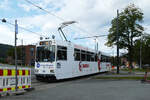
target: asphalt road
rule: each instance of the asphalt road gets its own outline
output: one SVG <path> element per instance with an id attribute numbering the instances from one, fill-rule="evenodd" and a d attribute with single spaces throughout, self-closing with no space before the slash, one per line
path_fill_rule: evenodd
<path id="1" fill-rule="evenodd" d="M 84 79 L 66 81 L 62 82 L 50 83 L 39 85 L 37 86 L 35 90 L 24 94 L 25 95 L 13 96 L 9 96 L 1 98 L 0 99 L 3 100 L 149 100 L 150 98 L 150 84 L 144 84 L 139 81 L 127 80 L 103 80 L 88 78 L 82 78 Z"/>

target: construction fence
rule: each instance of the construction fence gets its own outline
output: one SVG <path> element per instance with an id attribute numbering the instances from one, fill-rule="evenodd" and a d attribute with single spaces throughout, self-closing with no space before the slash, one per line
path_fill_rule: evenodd
<path id="1" fill-rule="evenodd" d="M 0 67 L 0 93 L 9 92 L 15 91 L 16 85 L 16 72 L 15 67 Z M 19 90 L 31 88 L 31 69 L 29 68 L 17 68 L 17 76 L 18 82 L 17 89 Z"/>

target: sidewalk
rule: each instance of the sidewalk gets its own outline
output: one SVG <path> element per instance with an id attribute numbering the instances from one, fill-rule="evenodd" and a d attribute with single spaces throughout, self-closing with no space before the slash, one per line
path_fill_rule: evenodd
<path id="1" fill-rule="evenodd" d="M 136 80 L 137 78 L 137 80 L 144 79 L 145 72 L 131 72 L 131 73 L 127 71 L 122 71 L 120 70 L 119 74 L 116 74 L 116 71 L 112 71 L 107 73 L 99 74 L 93 77 L 93 78 L 100 79 L 132 79 Z M 148 78 L 150 78 L 150 71 L 148 74 Z"/>

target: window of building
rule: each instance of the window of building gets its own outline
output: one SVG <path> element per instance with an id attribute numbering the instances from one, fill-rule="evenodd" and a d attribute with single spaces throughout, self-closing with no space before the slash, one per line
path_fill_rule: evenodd
<path id="1" fill-rule="evenodd" d="M 30 55 L 33 56 L 34 56 L 34 48 L 30 48 Z"/>
<path id="2" fill-rule="evenodd" d="M 67 47 L 61 46 L 57 46 L 57 60 L 67 60 Z"/>

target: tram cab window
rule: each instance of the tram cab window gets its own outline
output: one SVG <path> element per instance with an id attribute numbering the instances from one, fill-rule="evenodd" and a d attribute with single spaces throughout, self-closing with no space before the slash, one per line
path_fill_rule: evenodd
<path id="1" fill-rule="evenodd" d="M 36 54 L 36 61 L 41 62 L 51 62 L 55 61 L 55 46 L 54 45 L 52 46 L 43 46 L 37 47 Z"/>
<path id="2" fill-rule="evenodd" d="M 75 61 L 80 61 L 80 49 L 74 49 L 74 57 Z"/>
<path id="3" fill-rule="evenodd" d="M 81 61 L 87 61 L 86 52 L 87 51 L 81 50 Z"/>
<path id="4" fill-rule="evenodd" d="M 61 46 L 57 46 L 57 60 L 67 60 L 67 47 Z"/>

